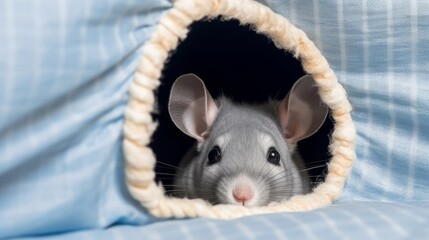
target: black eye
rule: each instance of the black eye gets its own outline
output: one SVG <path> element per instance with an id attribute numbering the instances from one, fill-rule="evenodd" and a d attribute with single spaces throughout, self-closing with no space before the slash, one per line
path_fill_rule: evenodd
<path id="1" fill-rule="evenodd" d="M 211 165 L 216 163 L 220 161 L 221 159 L 221 150 L 219 146 L 215 146 L 209 151 L 208 156 L 208 164 Z"/>
<path id="2" fill-rule="evenodd" d="M 280 165 L 280 155 L 276 149 L 272 147 L 270 148 L 269 148 L 267 156 L 268 163 L 269 162 L 275 165 Z"/>

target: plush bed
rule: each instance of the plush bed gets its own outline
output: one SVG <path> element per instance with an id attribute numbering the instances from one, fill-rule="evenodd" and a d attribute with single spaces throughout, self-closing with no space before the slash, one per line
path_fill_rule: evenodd
<path id="1" fill-rule="evenodd" d="M 157 30 L 160 19 L 173 8 L 173 2 L 165 0 L 129 1 L 24 1 L 2 0 L 0 7 L 0 239 L 31 239 L 243 239 L 264 238 L 275 239 L 424 239 L 428 237 L 429 213 L 429 131 L 429 3 L 422 1 L 291 1 L 271 0 L 255 2 L 288 19 L 296 28 L 302 29 L 328 62 L 353 109 L 351 116 L 356 135 L 354 142 L 355 156 L 344 181 L 337 184 L 339 194 L 328 203 L 302 211 L 271 211 L 254 215 L 254 212 L 230 219 L 218 215 L 180 218 L 180 214 L 155 214 L 130 186 L 130 172 L 125 170 L 129 160 L 124 152 L 124 125 L 130 89 L 146 43 Z"/>

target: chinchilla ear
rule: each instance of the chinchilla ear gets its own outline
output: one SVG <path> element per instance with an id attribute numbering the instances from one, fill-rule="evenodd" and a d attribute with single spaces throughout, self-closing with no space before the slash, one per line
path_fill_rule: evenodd
<path id="1" fill-rule="evenodd" d="M 174 123 L 181 131 L 197 140 L 199 142 L 204 141 L 208 134 L 209 129 L 213 123 L 218 113 L 218 108 L 212 97 L 208 91 L 203 81 L 197 76 L 193 74 L 186 74 L 177 78 L 172 87 L 169 100 L 168 108 L 170 116 Z"/>
<path id="2" fill-rule="evenodd" d="M 325 120 L 328 113 L 328 108 L 322 101 L 318 93 L 318 89 L 311 75 L 305 75 L 298 80 L 292 87 L 288 94 L 281 102 L 278 107 L 278 115 L 285 140 L 289 143 L 293 144 L 314 134 L 321 126 Z"/>

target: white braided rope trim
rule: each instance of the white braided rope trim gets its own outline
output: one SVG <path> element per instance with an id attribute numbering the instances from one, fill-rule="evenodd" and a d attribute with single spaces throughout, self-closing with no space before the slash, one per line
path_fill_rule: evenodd
<path id="1" fill-rule="evenodd" d="M 314 209 L 331 204 L 341 193 L 347 176 L 355 158 L 355 141 L 356 131 L 350 115 L 352 108 L 347 98 L 345 90 L 337 81 L 336 77 L 325 59 L 317 48 L 304 32 L 294 26 L 285 18 L 273 12 L 267 7 L 251 0 L 175 0 L 174 5 L 160 21 L 156 30 L 149 41 L 145 44 L 141 60 L 134 80 L 130 88 L 130 97 L 125 115 L 124 134 L 124 151 L 126 162 L 126 178 L 128 187 L 133 197 L 139 201 L 152 215 L 159 217 L 204 217 L 228 219 L 254 214 L 269 213 L 284 211 L 302 211 Z M 319 88 L 319 92 L 323 100 L 332 110 L 335 124 L 330 147 L 333 156 L 329 164 L 325 182 L 321 184 L 310 194 L 296 196 L 287 201 L 273 204 L 269 206 L 248 208 L 243 206 L 221 205 L 213 206 L 202 200 L 181 199 L 165 196 L 163 187 L 155 183 L 155 157 L 148 145 L 156 126 L 151 117 L 151 113 L 155 103 L 154 90 L 158 87 L 162 69 L 170 51 L 177 47 L 179 39 L 184 39 L 188 31 L 187 27 L 193 22 L 206 17 L 212 17 L 222 16 L 227 19 L 232 18 L 239 20 L 243 24 L 250 24 L 256 32 L 264 34 L 273 40 L 277 47 L 290 51 L 301 60 L 304 70 L 313 76 Z"/>

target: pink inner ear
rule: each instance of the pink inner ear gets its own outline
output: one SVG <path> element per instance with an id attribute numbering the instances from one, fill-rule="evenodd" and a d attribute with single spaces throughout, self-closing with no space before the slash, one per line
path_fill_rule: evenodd
<path id="1" fill-rule="evenodd" d="M 218 109 L 217 105 L 207 90 L 206 107 L 206 112 L 205 114 L 206 118 L 207 126 L 211 127 L 213 124 L 217 116 L 219 110 Z"/>
<path id="2" fill-rule="evenodd" d="M 189 104 L 189 105 L 186 109 L 183 114 L 183 123 L 184 127 L 186 130 L 188 135 L 195 138 L 198 142 L 202 142 L 205 138 L 201 135 L 207 130 L 207 126 L 206 122 L 200 117 L 205 115 L 204 106 L 205 108 L 205 99 L 203 98 L 199 98 Z"/>
<path id="3" fill-rule="evenodd" d="M 202 80 L 193 74 L 186 74 L 179 77 L 174 83 L 170 94 L 169 107 L 169 112 L 172 119 L 176 126 L 183 132 L 200 142 L 204 141 L 209 129 L 217 116 L 218 110 L 217 106 L 212 97 L 206 88 Z"/>
<path id="4" fill-rule="evenodd" d="M 289 143 L 295 143 L 314 134 L 321 126 L 325 120 L 328 112 L 328 109 L 321 100 L 315 83 L 311 75 L 305 75 L 296 82 L 286 97 L 280 102 L 278 109 L 279 120 L 282 127 L 285 139 Z"/>

